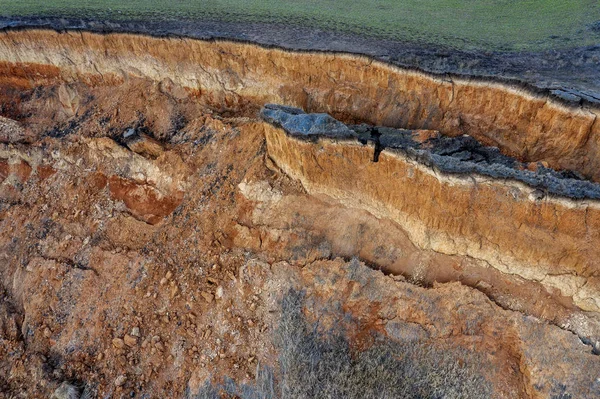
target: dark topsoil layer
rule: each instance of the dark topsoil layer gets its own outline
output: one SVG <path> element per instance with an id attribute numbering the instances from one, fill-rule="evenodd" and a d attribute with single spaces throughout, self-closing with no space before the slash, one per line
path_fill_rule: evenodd
<path id="1" fill-rule="evenodd" d="M 291 25 L 256 23 L 239 23 L 189 20 L 175 21 L 96 21 L 80 19 L 42 18 L 0 18 L 0 29 L 14 29 L 39 27 L 60 30 L 70 29 L 97 32 L 122 32 L 146 34 L 156 36 L 181 36 L 202 39 L 224 39 L 253 42 L 265 46 L 274 46 L 286 49 L 305 51 L 314 50 L 362 54 L 395 65 L 442 75 L 469 76 L 501 81 L 526 87 L 532 91 L 546 93 L 568 104 L 591 104 L 595 107 L 600 106 L 600 43 L 594 46 L 537 52 L 464 51 L 415 43 L 407 43 Z"/>

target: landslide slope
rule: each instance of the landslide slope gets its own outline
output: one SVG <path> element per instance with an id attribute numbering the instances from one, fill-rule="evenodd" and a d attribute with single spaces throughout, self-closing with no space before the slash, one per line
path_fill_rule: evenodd
<path id="1" fill-rule="evenodd" d="M 240 43 L 131 35 L 25 30 L 0 33 L 0 272 L 2 285 L 0 381 L 5 394 L 47 398 L 63 383 L 104 396 L 200 397 L 208 391 L 241 396 L 273 386 L 308 396 L 315 385 L 294 383 L 292 370 L 303 370 L 304 375 L 327 375 L 332 392 L 346 392 L 339 381 L 359 382 L 359 371 L 380 369 L 359 359 L 417 359 L 413 369 L 381 361 L 399 373 L 386 374 L 390 392 L 402 388 L 405 397 L 447 395 L 477 397 L 598 397 L 597 342 L 600 332 L 597 313 L 596 206 L 598 110 L 590 105 L 569 106 L 521 89 L 483 81 L 441 78 L 350 55 L 290 52 Z M 344 123 L 370 123 L 354 129 L 402 130 L 422 155 L 435 153 L 434 139 L 462 140 L 464 133 L 517 165 L 521 174 L 538 178 L 551 169 L 565 189 L 559 193 L 518 180 L 469 172 L 450 174 L 401 147 L 374 152 L 387 135 L 335 136 Z M 316 136 L 298 138 L 278 120 L 265 120 L 258 113 L 270 101 L 328 113 L 325 124 L 309 123 Z M 317 369 L 326 362 L 293 363 L 311 358 L 347 358 L 345 370 Z M 577 184 L 592 188 L 579 198 L 569 190 Z M 456 385 L 437 381 L 440 375 L 452 375 Z M 290 297 L 301 311 L 289 317 Z M 303 344 L 289 347 L 290 335 Z"/>

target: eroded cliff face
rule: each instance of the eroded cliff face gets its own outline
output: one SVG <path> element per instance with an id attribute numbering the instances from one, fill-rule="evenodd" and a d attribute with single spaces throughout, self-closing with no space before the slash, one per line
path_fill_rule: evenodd
<path id="1" fill-rule="evenodd" d="M 257 364 L 277 368 L 277 351 L 270 338 L 281 316 L 278 304 L 289 288 L 306 293 L 308 319 L 344 323 L 351 345 L 366 349 L 376 337 L 411 344 L 417 342 L 451 352 L 458 348 L 477 361 L 494 397 L 594 397 L 599 393 L 597 352 L 600 338 L 598 262 L 598 201 L 554 196 L 523 183 L 475 173 L 449 174 L 403 151 L 383 149 L 374 162 L 375 145 L 354 139 L 325 138 L 303 139 L 259 118 L 259 110 L 268 101 L 328 112 L 343 121 L 409 128 L 425 150 L 431 136 L 468 134 L 523 161 L 524 167 L 568 169 L 575 180 L 585 176 L 597 181 L 598 110 L 567 107 L 501 84 L 435 78 L 347 55 L 284 52 L 248 44 L 80 32 L 10 31 L 0 33 L 0 294 L 0 383 L 8 392 L 47 397 L 64 380 L 85 382 L 103 396 L 151 393 L 170 398 L 198 392 L 207 380 L 230 376 L 239 384 L 256 381 Z M 360 263 L 398 276 L 386 276 Z"/>
<path id="2" fill-rule="evenodd" d="M 600 289 L 596 259 L 600 255 L 596 244 L 600 238 L 596 227 L 600 222 L 598 202 L 591 200 L 584 202 L 554 198 L 536 198 L 536 189 L 519 183 L 478 176 L 442 174 L 399 152 L 383 150 L 377 162 L 373 162 L 374 148 L 357 142 L 322 139 L 313 144 L 290 136 L 283 130 L 267 124 L 265 128 L 269 154 L 286 173 L 302 182 L 310 193 L 328 195 L 351 207 L 363 208 L 379 217 L 394 220 L 403 228 L 418 247 L 452 255 L 462 255 L 482 260 L 505 273 L 517 275 L 561 290 L 564 295 L 571 296 L 580 308 L 599 311 Z"/>
<path id="3" fill-rule="evenodd" d="M 214 41 L 206 42 L 181 38 L 155 38 L 126 34 L 103 35 L 83 32 L 58 33 L 53 31 L 35 30 L 31 31 L 4 31 L 0 37 L 0 60 L 4 62 L 3 73 L 13 83 L 27 85 L 34 81 L 58 78 L 67 81 L 84 81 L 96 84 L 120 83 L 131 75 L 158 81 L 168 79 L 202 96 L 202 100 L 225 110 L 237 111 L 246 106 L 258 107 L 267 102 L 295 105 L 312 112 L 326 112 L 344 121 L 362 121 L 377 125 L 418 129 L 435 129 L 452 136 L 469 134 L 485 144 L 499 146 L 506 154 L 528 161 L 546 161 L 551 167 L 576 171 L 591 179 L 600 180 L 600 125 L 597 109 L 564 106 L 543 96 L 537 96 L 520 89 L 490 82 L 429 76 L 422 73 L 404 70 L 362 57 L 342 54 L 296 53 L 239 43 Z"/>

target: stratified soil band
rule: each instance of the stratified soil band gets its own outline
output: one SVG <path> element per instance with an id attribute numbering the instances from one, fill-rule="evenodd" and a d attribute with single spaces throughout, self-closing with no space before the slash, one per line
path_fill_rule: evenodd
<path id="1" fill-rule="evenodd" d="M 539 175 L 539 185 L 547 183 L 548 172 L 519 171 L 511 168 L 510 159 L 496 155 L 486 159 L 480 154 L 495 153 L 490 149 L 475 146 L 470 153 L 463 137 L 447 140 L 423 131 L 409 132 L 378 129 L 387 133 L 377 136 L 376 146 L 362 144 L 373 141 L 373 134 L 353 130 L 325 115 L 307 115 L 298 110 L 268 105 L 262 112 L 263 118 L 271 123 L 265 127 L 269 156 L 289 175 L 299 180 L 310 193 L 328 195 L 349 206 L 363 208 L 380 217 L 391 219 L 399 223 L 418 247 L 448 254 L 461 255 L 483 260 L 503 272 L 540 282 L 546 286 L 559 288 L 565 295 L 572 296 L 578 306 L 587 310 L 599 311 L 600 281 L 596 261 L 600 256 L 599 243 L 600 208 L 597 199 L 577 200 L 552 196 L 544 197 L 543 191 L 522 182 L 533 182 Z M 568 194 L 569 186 L 584 184 L 596 198 L 599 185 L 549 174 L 556 185 L 551 190 L 564 189 L 563 195 Z M 380 150 L 374 163 L 374 153 L 382 141 L 390 148 Z M 451 155 L 438 155 L 443 148 L 456 150 Z M 482 157 L 477 161 L 460 159 L 471 158 L 475 155 Z M 504 173 L 504 178 L 498 178 L 498 173 Z"/>
<path id="2" fill-rule="evenodd" d="M 204 41 L 182 38 L 158 38 L 129 34 L 98 34 L 83 32 L 57 32 L 48 30 L 10 31 L 0 33 L 0 57 L 3 80 L 18 74 L 24 83 L 44 79 L 84 80 L 94 84 L 121 81 L 132 75 L 160 81 L 168 78 L 181 85 L 204 95 L 220 106 L 234 110 L 247 105 L 260 106 L 269 102 L 294 105 L 312 112 L 326 112 L 345 122 L 360 121 L 378 125 L 416 129 L 436 129 L 449 136 L 470 135 L 486 145 L 496 145 L 506 154 L 528 162 L 546 161 L 551 168 L 571 170 L 595 181 L 600 181 L 600 124 L 597 120 L 600 110 L 588 107 L 568 107 L 546 97 L 535 95 L 522 89 L 488 81 L 444 78 L 398 68 L 361 56 L 308 52 L 302 53 L 263 48 L 256 45 L 221 41 Z"/>
<path id="3" fill-rule="evenodd" d="M 447 79 L 398 68 L 360 56 L 308 52 L 300 53 L 259 47 L 251 44 L 178 38 L 158 38 L 129 34 L 99 34 L 83 32 L 57 32 L 48 30 L 10 31 L 0 33 L 0 84 L 26 89 L 43 83 L 82 82 L 95 86 L 119 84 L 133 77 L 147 78 L 156 82 L 170 81 L 199 95 L 198 100 L 218 107 L 221 112 L 252 115 L 265 103 L 274 102 L 301 107 L 311 112 L 325 112 L 347 123 L 362 122 L 391 127 L 436 130 L 451 138 L 468 134 L 483 144 L 497 146 L 504 155 L 513 157 L 524 164 L 539 162 L 543 167 L 600 182 L 600 126 L 597 109 L 586 107 L 568 107 L 551 99 L 497 83 L 463 79 Z M 373 151 L 358 142 L 321 140 L 317 146 L 285 135 L 280 129 L 267 128 L 270 155 L 291 175 L 301 180 L 309 191 L 324 192 L 349 204 L 366 208 L 377 215 L 389 217 L 402 225 L 417 245 L 445 253 L 466 255 L 487 261 L 495 268 L 559 288 L 583 309 L 599 311 L 598 242 L 599 217 L 593 189 L 580 191 L 570 196 L 579 200 L 550 198 L 518 182 L 506 182 L 502 176 L 482 177 L 480 173 L 458 176 L 444 174 L 409 157 L 401 151 L 383 150 L 373 164 Z M 546 185 L 550 194 L 562 194 L 557 191 Z"/>

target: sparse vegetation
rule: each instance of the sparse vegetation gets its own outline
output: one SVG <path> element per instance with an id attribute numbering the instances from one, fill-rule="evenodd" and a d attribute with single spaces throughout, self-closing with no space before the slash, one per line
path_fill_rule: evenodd
<path id="1" fill-rule="evenodd" d="M 200 399 L 219 398 L 222 393 L 243 399 L 302 398 L 415 398 L 455 398 L 474 399 L 491 397 L 491 386 L 473 367 L 477 364 L 472 353 L 456 349 L 444 351 L 428 346 L 426 342 L 399 343 L 381 338 L 368 350 L 361 352 L 354 351 L 341 331 L 320 331 L 318 324 L 308 323 L 302 311 L 303 293 L 292 291 L 283 299 L 280 325 L 274 340 L 279 351 L 278 373 L 273 374 L 268 368 L 259 369 L 255 386 L 239 386 L 229 379 L 221 386 L 206 385 L 195 398 Z"/>
<path id="2" fill-rule="evenodd" d="M 0 0 L 0 15 L 7 17 L 14 16 L 51 16 L 121 20 L 145 20 L 162 21 L 186 19 L 214 19 L 245 22 L 267 22 L 304 25 L 395 39 L 446 45 L 459 48 L 535 50 L 597 44 L 600 39 L 600 30 L 594 28 L 600 22 L 600 4 L 595 0 L 529 0 L 525 1 L 503 0 L 462 1 L 456 0 L 406 0 L 402 1 L 388 0 L 371 1 L 367 0 L 340 1 L 330 0 L 244 0 L 176 1 L 168 2 L 153 0 L 122 1 L 116 0 L 53 0 L 41 2 L 37 0 Z"/>

